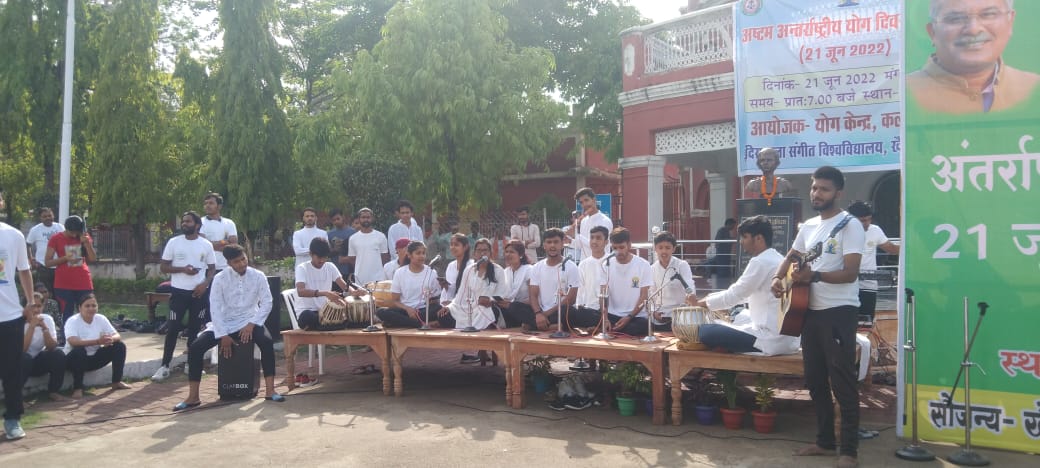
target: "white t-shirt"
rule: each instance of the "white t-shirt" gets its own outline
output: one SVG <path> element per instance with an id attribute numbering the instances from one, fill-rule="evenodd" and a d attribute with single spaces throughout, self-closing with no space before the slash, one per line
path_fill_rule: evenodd
<path id="1" fill-rule="evenodd" d="M 524 226 L 518 224 L 510 226 L 510 238 L 519 240 L 525 245 L 525 253 L 528 259 L 529 264 L 533 264 L 537 262 L 537 247 L 541 245 L 541 237 L 539 229 L 537 225 L 533 223 L 529 223 L 528 225 Z"/>
<path id="2" fill-rule="evenodd" d="M 631 314 L 638 303 L 642 288 L 653 286 L 653 281 L 651 265 L 643 258 L 633 255 L 631 260 L 627 263 L 623 264 L 614 258 L 606 268 L 606 277 L 605 282 L 608 286 L 608 313 L 621 317 Z M 640 309 L 637 316 L 646 317 L 645 307 Z"/>
<path id="3" fill-rule="evenodd" d="M 579 265 L 579 270 L 581 277 L 581 284 L 577 293 L 576 305 L 582 307 L 595 310 L 600 310 L 600 305 L 599 292 L 604 281 L 606 268 L 604 260 L 606 255 L 602 257 L 598 258 L 591 256 L 583 258 Z"/>
<path id="4" fill-rule="evenodd" d="M 387 245 L 396 245 L 396 241 L 401 238 L 406 238 L 412 241 L 424 241 L 424 234 L 422 229 L 418 222 L 413 218 L 410 226 L 406 226 L 400 221 L 390 226 L 387 233 Z M 395 248 L 389 252 L 392 260 L 397 259 L 397 253 Z M 392 279 L 392 276 L 387 278 Z"/>
<path id="5" fill-rule="evenodd" d="M 45 343 L 42 330 L 38 327 L 34 327 L 33 334 L 26 353 L 35 358 L 45 347 Z M 49 335 L 56 341 L 57 339 L 54 320 L 49 314 L 41 314 L 40 316 L 43 321 Z M 31 325 L 26 322 L 24 330 L 28 330 Z"/>
<path id="6" fill-rule="evenodd" d="M 207 217 L 203 217 L 202 226 L 198 233 L 210 242 L 229 241 L 230 237 L 237 237 L 237 229 L 236 225 L 231 219 L 224 217 L 214 220 Z M 221 253 L 215 253 L 216 262 L 215 267 L 218 271 L 227 268 L 227 261 Z"/>
<path id="7" fill-rule="evenodd" d="M 320 237 L 328 240 L 327 232 L 316 227 L 305 227 L 294 232 L 293 237 L 293 247 L 296 258 L 296 265 L 310 261 L 310 244 L 313 239 Z"/>
<path id="8" fill-rule="evenodd" d="M 561 270 L 562 263 L 554 266 L 549 266 L 545 258 L 533 266 L 530 273 L 530 286 L 537 286 L 539 290 L 538 303 L 542 311 L 548 311 L 556 306 L 559 301 L 558 294 L 562 284 L 567 288 L 578 288 L 581 284 L 581 278 L 579 270 L 572 262 L 568 261 L 566 269 Z"/>
<path id="9" fill-rule="evenodd" d="M 329 261 L 325 262 L 320 269 L 315 267 L 311 261 L 296 266 L 295 271 L 295 279 L 296 283 L 303 282 L 306 289 L 327 291 L 331 289 L 333 284 L 342 276 L 335 264 Z M 297 299 L 296 306 L 298 310 L 309 310 L 320 311 L 328 299 L 322 295 L 318 297 L 301 297 Z"/>
<path id="10" fill-rule="evenodd" d="M 509 267 L 504 268 L 505 274 L 507 279 L 506 281 L 510 286 L 508 296 L 503 296 L 503 298 L 512 302 L 530 303 L 529 285 L 530 283 L 530 274 L 532 266 L 528 264 L 521 264 L 515 272 Z"/>
<path id="11" fill-rule="evenodd" d="M 672 279 L 677 272 L 696 295 L 695 284 L 693 280 L 691 268 L 687 262 L 672 256 L 669 261 L 668 267 L 663 267 L 659 260 L 652 265 L 653 280 L 655 289 L 664 285 L 664 289 L 655 300 L 655 310 L 659 310 L 664 317 L 670 317 L 674 307 L 684 306 L 687 294 L 683 285 L 678 279 Z"/>
<path id="12" fill-rule="evenodd" d="M 445 270 L 445 279 L 449 285 L 447 288 L 443 288 L 440 295 L 440 302 L 445 303 L 449 302 L 454 298 L 458 288 L 457 287 L 456 282 L 458 278 L 459 269 L 457 260 L 454 260 L 448 264 Z M 474 264 L 474 261 L 471 257 L 466 264 L 467 268 Z"/>
<path id="13" fill-rule="evenodd" d="M 178 289 L 191 290 L 206 280 L 206 270 L 208 266 L 215 264 L 215 257 L 212 245 L 208 240 L 200 237 L 190 240 L 183 235 L 178 235 L 168 241 L 162 253 L 162 260 L 171 262 L 172 267 L 182 267 L 191 265 L 199 271 L 194 275 L 189 275 L 185 273 L 171 273 L 171 286 Z"/>
<path id="14" fill-rule="evenodd" d="M 64 332 L 66 339 L 72 337 L 76 337 L 82 340 L 94 340 L 100 338 L 103 333 L 111 334 L 115 334 L 116 331 L 107 318 L 99 313 L 95 313 L 91 323 L 86 323 L 78 312 L 65 322 Z M 87 355 L 93 356 L 101 346 L 94 345 L 92 346 L 86 346 Z M 67 340 L 64 350 L 67 355 L 75 348 Z"/>
<path id="15" fill-rule="evenodd" d="M 25 242 L 32 245 L 35 252 L 34 256 L 37 262 L 42 265 L 45 263 L 45 259 L 48 242 L 51 236 L 58 233 L 64 232 L 64 228 L 61 223 L 53 222 L 49 228 L 42 223 L 39 223 L 31 228 Z M 49 267 L 53 269 L 57 267 Z"/>
<path id="16" fill-rule="evenodd" d="M 403 266 L 399 264 L 398 259 L 392 259 L 384 264 L 383 267 L 384 274 L 386 279 L 392 280 L 397 269 Z"/>
<path id="17" fill-rule="evenodd" d="M 25 271 L 30 269 L 25 238 L 20 231 L 0 221 L 0 322 L 14 320 L 22 316 L 23 308 L 20 302 L 16 286 L 18 279 L 17 271 Z"/>
<path id="18" fill-rule="evenodd" d="M 348 239 L 348 256 L 355 257 L 354 274 L 357 282 L 362 285 L 374 281 L 379 281 L 385 279 L 381 254 L 389 252 L 385 236 L 379 231 L 373 230 L 367 233 L 357 232 Z"/>
<path id="19" fill-rule="evenodd" d="M 418 273 L 412 272 L 408 266 L 402 267 L 395 271 L 390 290 L 394 293 L 400 294 L 400 302 L 409 307 L 418 309 L 427 307 L 423 302 L 424 292 L 427 300 L 440 288 L 437 278 L 436 272 L 428 266 L 424 265 L 422 271 Z"/>
<path id="20" fill-rule="evenodd" d="M 865 233 L 865 245 L 860 265 L 860 271 L 872 271 L 877 270 L 877 263 L 876 259 L 877 253 L 877 247 L 888 242 L 887 236 L 879 226 L 871 224 Z M 873 291 L 877 291 L 879 283 L 875 280 L 859 280 L 859 289 Z"/>
<path id="21" fill-rule="evenodd" d="M 579 225 L 579 232 L 574 234 L 572 246 L 580 250 L 580 258 L 584 259 L 592 256 L 592 252 L 589 240 L 591 230 L 597 226 L 602 226 L 606 228 L 609 235 L 613 228 L 612 220 L 601 211 L 597 211 L 597 213 L 583 218 Z M 609 244 L 605 247 L 605 254 L 609 255 L 611 251 Z"/>
<path id="22" fill-rule="evenodd" d="M 844 255 L 862 253 L 865 243 L 863 226 L 853 217 L 833 239 L 829 238 L 830 233 L 840 221 L 849 215 L 844 210 L 826 220 L 821 220 L 820 215 L 805 221 L 798 233 L 792 248 L 800 252 L 806 252 L 819 242 L 823 243 L 822 253 L 811 265 L 812 270 L 822 272 L 838 271 L 844 268 Z M 809 309 L 818 311 L 840 306 L 859 306 L 858 291 L 858 282 L 835 284 L 820 281 L 810 285 Z"/>

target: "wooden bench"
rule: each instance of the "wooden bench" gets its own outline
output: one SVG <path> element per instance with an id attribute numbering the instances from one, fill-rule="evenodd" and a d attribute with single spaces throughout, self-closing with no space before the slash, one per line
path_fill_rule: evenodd
<path id="1" fill-rule="evenodd" d="M 357 329 L 352 329 L 332 331 L 307 331 L 298 329 L 282 331 L 289 391 L 295 388 L 295 357 L 298 345 L 368 345 L 381 358 L 383 379 L 383 394 L 389 396 L 391 391 L 390 355 L 387 334 L 381 330 L 377 332 L 367 332 Z"/>
<path id="2" fill-rule="evenodd" d="M 764 356 L 708 351 L 688 351 L 678 349 L 677 345 L 673 344 L 665 349 L 670 373 L 672 400 L 671 405 L 672 425 L 681 425 L 683 410 L 682 405 L 681 380 L 691 370 L 699 368 L 788 375 L 804 375 L 802 357 L 801 353 L 777 356 Z"/>
<path id="3" fill-rule="evenodd" d="M 156 319 L 156 311 L 158 304 L 170 301 L 171 293 L 147 292 L 145 293 L 148 312 L 147 316 L 150 323 L 154 322 Z"/>

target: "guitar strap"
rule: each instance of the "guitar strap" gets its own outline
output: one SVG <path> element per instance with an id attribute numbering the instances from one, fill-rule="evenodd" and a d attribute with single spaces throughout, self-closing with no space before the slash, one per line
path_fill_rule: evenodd
<path id="1" fill-rule="evenodd" d="M 834 238 L 850 221 L 854 217 L 848 213 L 833 229 L 829 235 L 828 239 Z"/>

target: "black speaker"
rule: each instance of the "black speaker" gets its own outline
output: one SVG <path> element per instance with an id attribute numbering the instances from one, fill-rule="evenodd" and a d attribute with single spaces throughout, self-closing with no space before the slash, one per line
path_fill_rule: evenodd
<path id="1" fill-rule="evenodd" d="M 218 394 L 221 400 L 229 400 L 252 399 L 258 394 L 260 382 L 260 370 L 259 361 L 254 358 L 255 343 L 251 342 L 246 344 L 233 344 L 232 349 L 232 354 L 229 359 L 220 354 L 218 361 Z"/>
<path id="2" fill-rule="evenodd" d="M 281 294 L 281 277 L 277 276 L 267 276 L 269 286 L 272 297 L 272 306 L 271 311 L 265 323 L 268 332 L 275 342 L 281 341 L 280 331 L 281 307 L 283 300 Z"/>

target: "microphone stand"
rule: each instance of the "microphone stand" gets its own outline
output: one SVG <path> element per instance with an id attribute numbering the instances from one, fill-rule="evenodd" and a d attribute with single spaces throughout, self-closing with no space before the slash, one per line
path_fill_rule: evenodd
<path id="1" fill-rule="evenodd" d="M 970 374 L 971 367 L 978 366 L 978 364 L 970 361 L 970 353 L 988 307 L 988 303 L 982 302 L 977 303 L 980 313 L 975 328 L 969 341 L 968 332 L 968 299 L 965 295 L 963 302 L 964 343 L 965 349 L 960 368 L 950 393 L 946 400 L 947 407 L 952 407 L 955 392 L 962 374 L 964 375 L 965 411 L 964 423 L 965 431 L 965 445 L 962 450 L 949 456 L 948 460 L 955 464 L 967 466 L 985 466 L 990 464 L 989 459 L 971 449 L 971 432 L 973 424 L 971 401 Z"/>
<path id="2" fill-rule="evenodd" d="M 614 337 L 607 331 L 611 324 L 607 315 L 607 300 L 609 297 L 609 279 L 610 275 L 609 270 L 609 256 L 606 262 L 607 266 L 604 270 L 607 278 L 605 283 L 600 289 L 600 293 L 598 296 L 600 304 L 601 320 L 601 331 L 594 338 L 605 341 L 614 339 Z"/>
<path id="3" fill-rule="evenodd" d="M 563 330 L 562 301 L 566 294 L 570 288 L 562 283 L 562 272 L 565 268 L 567 260 L 568 259 L 564 258 L 557 273 L 558 278 L 557 283 L 558 288 L 557 293 L 558 297 L 558 301 L 556 306 L 557 310 L 558 330 L 555 332 L 549 335 L 549 338 L 559 339 L 571 337 L 570 333 Z"/>
<path id="4" fill-rule="evenodd" d="M 907 341 L 903 348 L 911 356 L 911 430 L 912 436 L 910 444 L 899 449 L 894 452 L 898 458 L 911 461 L 930 461 L 935 459 L 935 455 L 925 448 L 919 445 L 917 421 L 918 408 L 917 401 L 917 366 L 916 343 L 916 317 L 914 293 L 912 289 L 906 287 L 907 307 L 909 316 L 907 322 L 909 328 Z"/>
<path id="5" fill-rule="evenodd" d="M 377 332 L 382 331 L 382 328 L 375 325 L 374 320 L 376 306 L 375 305 L 375 299 L 372 291 L 367 288 L 363 286 L 359 288 L 366 291 L 369 296 L 370 325 L 362 329 L 363 332 Z"/>
<path id="6" fill-rule="evenodd" d="M 648 296 L 644 304 L 647 310 L 648 318 L 648 332 L 647 336 L 639 340 L 644 343 L 655 343 L 661 341 L 654 335 L 653 328 L 653 311 L 654 301 L 656 297 L 663 293 L 665 287 L 668 283 L 664 283 L 655 291 Z"/>
<path id="7" fill-rule="evenodd" d="M 429 323 L 429 296 L 431 291 L 428 287 L 429 274 L 433 272 L 432 266 L 424 277 L 422 285 L 422 304 L 425 314 L 425 320 L 417 330 L 431 330 Z M 431 265 L 437 261 L 437 257 L 429 264 Z"/>
<path id="8" fill-rule="evenodd" d="M 476 292 L 472 290 L 473 288 L 467 287 L 467 301 L 469 306 L 468 311 L 468 317 L 469 325 L 461 330 L 463 332 L 472 333 L 480 331 L 474 327 L 472 322 L 473 318 L 473 313 L 475 305 L 475 296 Z M 471 274 L 476 275 L 480 264 L 474 264 Z M 465 281 L 467 278 L 463 277 Z"/>

